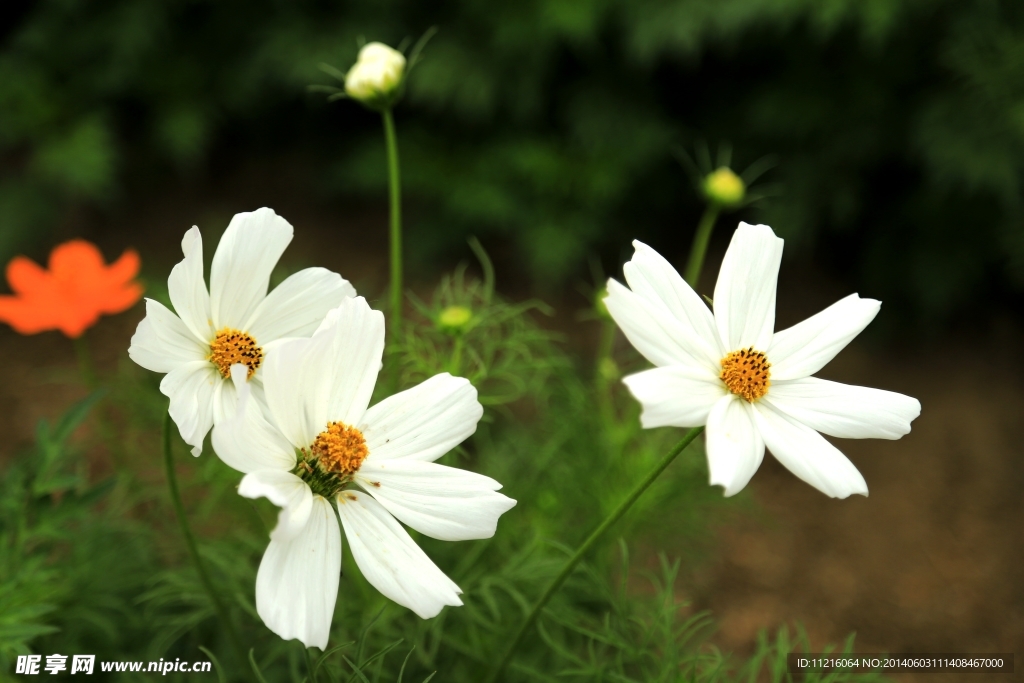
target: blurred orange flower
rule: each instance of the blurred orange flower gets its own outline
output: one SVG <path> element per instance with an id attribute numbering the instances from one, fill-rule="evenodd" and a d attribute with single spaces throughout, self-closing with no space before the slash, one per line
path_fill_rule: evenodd
<path id="1" fill-rule="evenodd" d="M 0 296 L 0 321 L 8 324 L 21 334 L 32 334 L 56 328 L 71 338 L 77 338 L 104 314 L 114 314 L 126 310 L 138 301 L 142 294 L 142 286 L 133 280 L 140 269 L 140 258 L 134 250 L 127 249 L 118 260 L 107 266 L 99 249 L 93 244 L 84 240 L 73 240 L 54 247 L 49 259 L 49 270 L 44 269 L 28 258 L 21 256 L 15 258 L 7 265 L 6 274 L 13 296 Z"/>

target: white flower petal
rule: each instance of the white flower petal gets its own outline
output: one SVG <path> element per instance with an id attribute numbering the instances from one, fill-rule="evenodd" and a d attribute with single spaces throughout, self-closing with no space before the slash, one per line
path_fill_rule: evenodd
<path id="1" fill-rule="evenodd" d="M 287 541 L 271 540 L 259 567 L 256 583 L 256 602 L 257 612 L 269 629 L 285 640 L 298 639 L 307 647 L 326 649 L 337 596 L 341 567 L 341 541 L 337 521 L 329 502 L 316 495 L 306 525 L 297 536 Z"/>
<path id="2" fill-rule="evenodd" d="M 811 317 L 785 330 L 776 333 L 766 353 L 771 364 L 771 377 L 773 381 L 804 378 L 814 374 L 830 361 L 875 318 L 882 303 L 873 299 L 862 299 L 856 294 L 851 294 Z"/>
<path id="3" fill-rule="evenodd" d="M 139 324 L 131 340 L 128 352 L 131 359 L 142 367 L 155 372 L 167 373 L 182 364 L 206 359 L 210 352 L 208 344 L 202 344 L 177 316 L 159 302 L 146 298 L 146 316 Z"/>
<path id="4" fill-rule="evenodd" d="M 371 309 L 363 297 L 345 298 L 341 305 L 329 312 L 320 329 L 333 337 L 332 357 L 328 368 L 332 372 L 329 387 L 328 420 L 354 425 L 360 423 L 367 409 L 382 363 L 385 335 L 384 317 L 382 312 Z"/>
<path id="5" fill-rule="evenodd" d="M 718 361 L 711 362 L 705 353 L 699 353 L 695 357 L 683 341 L 695 333 L 668 313 L 664 305 L 653 303 L 633 292 L 617 281 L 608 279 L 608 294 L 604 302 L 610 314 L 633 346 L 655 366 L 681 365 L 698 368 L 712 368 Z"/>
<path id="6" fill-rule="evenodd" d="M 229 418 L 236 416 L 239 410 L 239 400 L 233 375 L 228 381 L 221 381 L 216 384 L 212 403 L 213 409 L 213 418 L 214 426 Z M 247 373 L 248 367 L 237 363 L 232 369 L 239 368 L 242 373 L 243 381 Z"/>
<path id="7" fill-rule="evenodd" d="M 193 227 L 185 233 L 182 242 L 182 250 L 185 258 L 172 268 L 168 281 L 168 291 L 170 299 L 178 316 L 199 342 L 208 345 L 215 335 L 215 330 L 211 317 L 210 298 L 203 276 L 203 255 L 202 240 L 198 227 Z"/>
<path id="8" fill-rule="evenodd" d="M 416 386 L 389 397 L 367 410 L 358 426 L 366 440 L 371 459 L 378 461 L 388 459 L 436 460 L 474 433 L 484 410 L 477 399 L 477 390 L 465 379 L 442 372 Z"/>
<path id="9" fill-rule="evenodd" d="M 272 353 L 268 352 L 262 368 L 266 399 L 275 424 L 294 446 L 301 448 L 311 445 L 316 436 L 327 427 L 328 421 L 339 421 L 349 425 L 357 424 L 366 410 L 380 367 L 384 343 L 384 327 L 383 314 L 370 308 L 363 297 L 345 298 L 340 306 L 330 311 L 311 338 L 290 340 L 274 346 Z"/>
<path id="10" fill-rule="evenodd" d="M 772 340 L 775 318 L 777 280 L 783 248 L 783 239 L 776 237 L 770 227 L 763 225 L 751 225 L 741 222 L 733 236 L 722 263 L 714 294 L 714 316 L 724 346 L 729 352 L 752 346 L 755 350 L 766 351 Z"/>
<path id="11" fill-rule="evenodd" d="M 195 361 L 178 366 L 161 380 L 160 391 L 170 399 L 169 412 L 179 429 L 182 439 L 191 446 L 192 455 L 197 456 L 201 455 L 203 442 L 213 423 L 214 411 L 213 404 L 217 383 L 223 381 L 215 367 L 206 361 Z"/>
<path id="12" fill-rule="evenodd" d="M 780 412 L 765 400 L 753 404 L 755 423 L 767 447 L 780 462 L 798 477 L 831 497 L 845 498 L 854 493 L 867 495 L 868 491 L 865 480 L 853 464 L 833 445 L 811 428 Z"/>
<path id="13" fill-rule="evenodd" d="M 241 496 L 252 499 L 264 497 L 281 508 L 278 519 L 278 523 L 270 535 L 273 540 L 287 541 L 299 535 L 305 527 L 313 509 L 314 496 L 308 485 L 297 476 L 287 471 L 272 469 L 247 473 L 238 486 L 238 492 Z"/>
<path id="14" fill-rule="evenodd" d="M 283 345 L 296 340 L 303 339 L 307 339 L 310 337 L 285 337 L 277 339 L 264 343 L 260 342 L 260 347 L 264 353 L 264 359 L 266 359 L 273 351 Z M 256 372 L 250 380 L 257 380 L 261 381 L 262 370 L 266 364 L 264 360 L 264 364 L 259 367 Z"/>
<path id="15" fill-rule="evenodd" d="M 850 385 L 810 377 L 802 379 L 773 383 L 768 394 L 764 399 L 784 413 L 814 430 L 839 438 L 873 438 L 898 439 L 911 431 L 910 423 L 920 415 L 921 408 L 919 400 L 898 393 L 866 387 Z"/>
<path id="16" fill-rule="evenodd" d="M 307 268 L 292 275 L 279 284 L 257 307 L 243 328 L 262 345 L 284 337 L 308 337 L 315 331 L 330 310 L 339 305 L 344 298 L 356 296 L 355 288 L 338 274 L 323 268 Z"/>
<path id="17" fill-rule="evenodd" d="M 271 273 L 293 236 L 293 227 L 269 208 L 262 208 L 256 211 L 236 214 L 221 238 L 211 266 L 210 297 L 212 316 L 218 329 L 225 327 L 244 330 L 244 325 L 266 295 Z"/>
<path id="18" fill-rule="evenodd" d="M 267 403 L 273 423 L 295 448 L 304 448 L 310 446 L 318 433 L 327 427 L 328 380 L 330 373 L 327 366 L 333 341 L 323 335 L 306 339 L 295 339 L 275 346 L 272 353 L 266 353 L 262 368 Z"/>
<path id="19" fill-rule="evenodd" d="M 711 484 L 724 486 L 724 496 L 734 496 L 747 485 L 763 460 L 765 444 L 753 421 L 753 409 L 746 401 L 735 395 L 730 394 L 717 402 L 710 412 L 707 423 L 706 444 Z"/>
<path id="20" fill-rule="evenodd" d="M 251 387 L 245 379 L 247 368 L 243 365 L 232 366 L 233 394 L 237 394 L 237 401 L 233 411 L 215 425 L 212 435 L 212 443 L 217 456 L 230 467 L 244 473 L 266 470 L 289 471 L 295 467 L 296 457 L 294 447 L 263 415 L 258 401 L 251 396 Z"/>
<path id="21" fill-rule="evenodd" d="M 356 474 L 355 480 L 401 522 L 430 537 L 450 541 L 489 538 L 494 535 L 499 516 L 516 505 L 516 501 L 496 492 L 502 486 L 491 478 L 471 472 L 434 463 L 411 460 L 379 460 L 367 459 Z"/>
<path id="22" fill-rule="evenodd" d="M 426 555 L 415 543 L 401 525 L 372 496 L 356 491 L 345 491 L 338 495 L 338 510 L 353 557 L 365 578 L 386 597 L 410 609 L 423 619 L 435 617 L 445 605 L 457 606 L 463 604 L 458 595 L 462 592 Z"/>
<path id="23" fill-rule="evenodd" d="M 675 365 L 650 369 L 626 377 L 622 380 L 642 406 L 641 423 L 644 429 L 664 426 L 691 427 L 706 424 L 709 413 L 715 403 L 728 393 L 722 381 L 715 375 L 705 368 L 691 368 Z"/>
<path id="24" fill-rule="evenodd" d="M 270 413 L 268 405 L 266 400 L 263 379 L 262 366 L 247 380 L 246 385 L 251 389 L 250 396 L 257 402 L 265 417 L 269 420 Z"/>
<path id="25" fill-rule="evenodd" d="M 721 345 L 713 314 L 703 300 L 682 278 L 669 262 L 654 250 L 641 242 L 634 241 L 635 254 L 631 260 L 624 265 L 624 274 L 632 291 L 652 303 L 664 305 L 679 322 L 690 332 L 677 341 L 685 346 L 690 355 L 697 357 L 703 355 L 711 363 L 716 363 L 728 352 Z"/>

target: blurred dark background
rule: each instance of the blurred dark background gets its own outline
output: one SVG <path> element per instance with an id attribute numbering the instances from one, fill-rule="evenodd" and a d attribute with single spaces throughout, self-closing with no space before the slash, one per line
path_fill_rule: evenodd
<path id="1" fill-rule="evenodd" d="M 497 260 L 499 289 L 515 298 L 534 293 L 556 304 L 554 324 L 585 359 L 600 332 L 572 315 L 589 302 L 572 289 L 590 278 L 593 258 L 615 277 L 638 237 L 681 265 L 703 206 L 674 151 L 731 146 L 736 171 L 771 154 L 778 164 L 755 185 L 773 196 L 720 220 L 700 289 L 710 293 L 725 244 L 737 219 L 767 223 L 788 241 L 779 288 L 779 329 L 803 319 L 853 291 L 885 302 L 880 316 L 821 376 L 915 395 L 924 406 L 911 434 L 898 442 L 839 442 L 868 480 L 872 497 L 835 502 L 801 483 L 768 456 L 747 491 L 759 514 L 716 525 L 716 554 L 682 582 L 695 608 L 710 608 L 719 625 L 717 643 L 742 653 L 761 628 L 803 622 L 817 647 L 857 631 L 860 652 L 1006 652 L 1024 641 L 1024 483 L 1019 433 L 1024 369 L 1004 358 L 1024 345 L 1024 74 L 1024 2 L 948 0 L 488 0 L 348 2 L 201 0 L 7 0 L 0 4 L 0 263 L 21 252 L 43 261 L 55 241 L 81 235 L 99 242 L 110 260 L 128 245 L 140 249 L 151 295 L 163 285 L 185 229 L 198 222 L 211 248 L 233 213 L 268 204 L 297 226 L 288 264 L 335 268 L 373 299 L 386 285 L 386 175 L 379 117 L 350 101 L 330 103 L 305 87 L 332 80 L 316 67 L 321 61 L 347 71 L 361 36 L 395 45 L 439 26 L 396 113 L 406 194 L 406 239 L 414 287 L 431 288 L 442 270 L 470 255 L 465 236 L 475 233 Z M 70 345 L 55 333 L 25 339 L 0 330 L 0 456 L 32 440 L 32 425 L 69 405 L 83 387 L 54 385 L 51 374 L 74 371 Z M 100 323 L 94 335 L 101 368 L 127 363 L 124 352 L 142 307 Z M 672 557 L 693 553 L 684 540 L 664 549 Z"/>
<path id="2" fill-rule="evenodd" d="M 681 253 L 689 242 L 701 205 L 672 149 L 732 144 L 735 169 L 772 154 L 779 163 L 763 180 L 777 195 L 739 213 L 740 218 L 768 223 L 787 239 L 787 257 L 815 261 L 835 278 L 897 310 L 903 327 L 930 333 L 1019 304 L 1024 290 L 1024 5 L 993 0 L 669 0 L 370 2 L 143 0 L 8 0 L 0 5 L 0 262 L 20 251 L 43 257 L 61 226 L 85 212 L 101 221 L 172 185 L 186 196 L 250 168 L 302 178 L 297 200 L 346 211 L 381 206 L 386 180 L 379 118 L 351 102 L 328 103 L 305 86 L 332 81 L 316 67 L 322 61 L 344 70 L 354 61 L 360 36 L 394 45 L 439 26 L 398 112 L 413 262 L 464 253 L 467 232 L 515 256 L 521 275 L 539 294 L 587 275 L 587 255 L 600 254 L 608 271 L 616 270 L 634 237 Z"/>

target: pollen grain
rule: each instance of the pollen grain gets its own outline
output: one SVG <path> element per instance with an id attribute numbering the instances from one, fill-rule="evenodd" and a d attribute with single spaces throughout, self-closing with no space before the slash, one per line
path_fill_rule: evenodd
<path id="1" fill-rule="evenodd" d="M 210 362 L 217 367 L 223 378 L 230 378 L 230 367 L 235 364 L 245 364 L 248 368 L 247 377 L 251 377 L 260 365 L 263 359 L 263 351 L 254 338 L 248 334 L 234 329 L 226 328 L 219 331 L 210 345 L 211 353 L 209 357 Z"/>
<path id="2" fill-rule="evenodd" d="M 768 391 L 770 384 L 770 366 L 765 353 L 751 347 L 731 352 L 720 361 L 722 368 L 720 377 L 730 391 L 749 402 L 753 402 L 764 396 Z"/>

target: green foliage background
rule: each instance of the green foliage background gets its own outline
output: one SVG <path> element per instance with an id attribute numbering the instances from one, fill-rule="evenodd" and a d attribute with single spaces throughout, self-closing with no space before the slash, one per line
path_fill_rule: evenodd
<path id="1" fill-rule="evenodd" d="M 998 0 L 550 0 L 496 3 L 483 0 L 350 2 L 201 0 L 44 0 L 3 3 L 0 42 L 0 261 L 38 241 L 73 207 L 84 203 L 108 210 L 177 176 L 210 175 L 265 156 L 300 157 L 319 180 L 312 197 L 383 198 L 385 177 L 377 117 L 347 102 L 328 105 L 304 87 L 329 80 L 316 69 L 320 61 L 345 69 L 354 61 L 358 36 L 393 44 L 439 25 L 398 116 L 406 185 L 420 239 L 409 241 L 423 258 L 463 245 L 466 232 L 505 240 L 526 257 L 530 277 L 553 286 L 580 274 L 588 250 L 604 253 L 610 266 L 633 237 L 687 245 L 699 209 L 670 148 L 731 141 L 740 167 L 769 153 L 780 163 L 769 178 L 781 194 L 740 217 L 767 222 L 789 240 L 786 254 L 812 253 L 861 290 L 928 321 L 940 322 L 968 309 L 1018 299 L 1024 288 L 1024 206 L 1021 195 L 1024 160 L 1024 5 Z"/>

